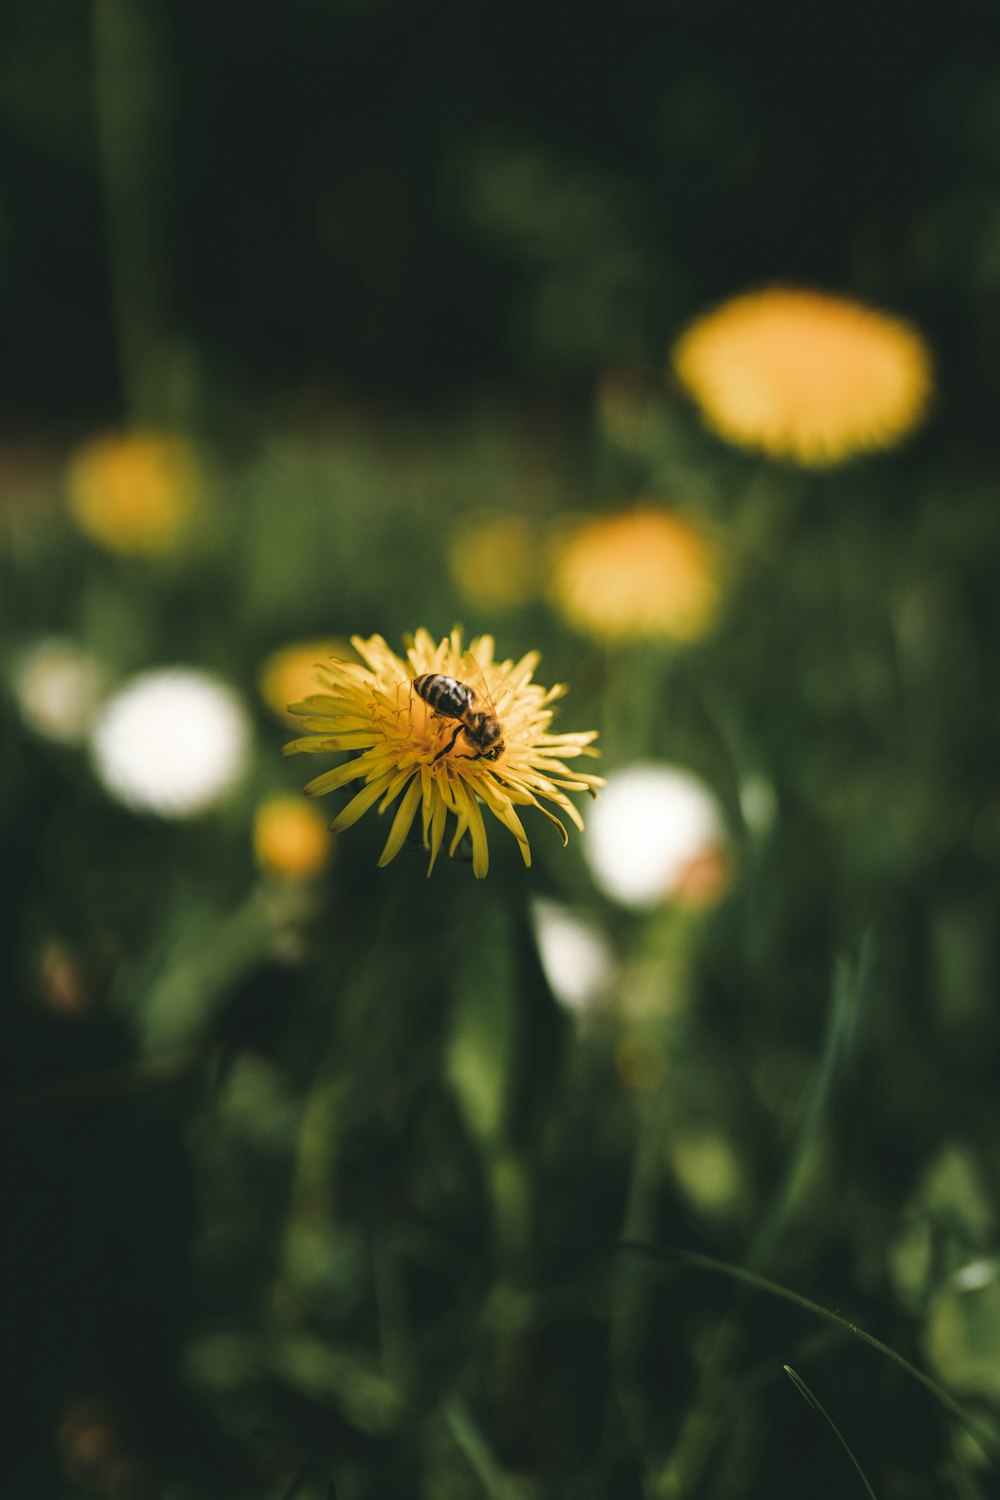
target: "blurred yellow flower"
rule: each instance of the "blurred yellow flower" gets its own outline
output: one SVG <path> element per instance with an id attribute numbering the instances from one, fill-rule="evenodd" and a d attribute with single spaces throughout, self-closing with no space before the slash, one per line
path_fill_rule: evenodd
<path id="1" fill-rule="evenodd" d="M 537 591 L 539 572 L 539 544 L 534 529 L 526 518 L 515 515 L 501 514 L 470 522 L 457 533 L 449 549 L 448 560 L 453 579 L 463 596 L 472 602 L 493 608 L 510 608 L 526 602 Z"/>
<path id="2" fill-rule="evenodd" d="M 857 453 L 893 446 L 923 419 L 932 389 L 932 362 L 925 341 L 909 324 L 849 299 L 805 289 L 775 287 L 738 296 L 696 321 L 679 339 L 671 352 L 674 369 L 711 428 L 725 440 L 812 467 L 830 466 Z"/>
<path id="3" fill-rule="evenodd" d="M 72 457 L 67 475 L 69 508 L 79 526 L 89 537 L 110 550 L 122 553 L 156 553 L 171 550 L 182 542 L 202 495 L 202 479 L 194 451 L 185 440 L 165 434 L 141 432 L 125 435 L 109 435 L 89 441 Z"/>
<path id="4" fill-rule="evenodd" d="M 582 524 L 555 549 L 550 590 L 555 603 L 572 626 L 610 642 L 649 637 L 685 643 L 703 635 L 713 623 L 719 608 L 722 581 L 719 556 L 707 538 L 681 517 L 650 505 L 625 513 L 600 517 Z"/>
<path id="5" fill-rule="evenodd" d="M 429 874 L 441 849 L 449 814 L 454 821 L 448 854 L 454 855 L 466 831 L 471 837 L 474 875 L 481 879 L 488 870 L 488 844 L 481 803 L 516 837 L 525 865 L 531 862 L 530 846 L 516 807 L 535 806 L 556 825 L 565 844 L 568 836 L 562 821 L 541 804 L 540 798 L 558 806 L 582 830 L 582 819 L 566 792 L 595 792 L 602 778 L 569 770 L 564 761 L 592 751 L 596 731 L 551 734 L 552 703 L 566 690 L 560 685 L 546 690 L 531 681 L 539 656 L 533 651 L 517 661 L 494 662 L 492 636 L 475 638 L 465 653 L 457 629 L 438 643 L 422 628 L 408 644 L 405 660 L 394 654 L 381 636 L 351 638 L 361 663 L 330 661 L 316 671 L 321 691 L 292 706 L 312 733 L 285 746 L 285 753 L 357 751 L 358 756 L 312 780 L 304 790 L 319 796 L 354 782 L 364 783 L 330 826 L 337 832 L 350 826 L 376 803 L 381 814 L 403 794 L 378 864 L 385 865 L 398 854 L 419 810 L 423 846 L 430 851 Z M 497 716 L 503 737 L 486 755 L 478 752 L 463 719 L 434 711 L 414 685 L 424 674 L 439 674 L 465 685 L 469 713 L 474 701 Z"/>
<path id="6" fill-rule="evenodd" d="M 290 879 L 306 880 L 320 872 L 329 860 L 332 844 L 323 819 L 313 806 L 292 795 L 277 795 L 264 800 L 256 809 L 253 832 L 254 850 L 258 864 L 266 873 Z"/>
<path id="7" fill-rule="evenodd" d="M 268 706 L 283 723 L 298 725 L 298 718 L 289 711 L 289 705 L 306 697 L 315 688 L 316 670 L 327 658 L 348 659 L 352 656 L 350 645 L 341 638 L 331 637 L 290 643 L 272 652 L 265 660 L 261 668 L 258 683 L 262 697 Z"/>

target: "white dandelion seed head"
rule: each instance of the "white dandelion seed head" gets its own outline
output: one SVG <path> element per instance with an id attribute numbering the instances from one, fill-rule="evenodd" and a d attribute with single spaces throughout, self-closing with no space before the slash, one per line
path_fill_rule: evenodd
<path id="1" fill-rule="evenodd" d="M 724 842 L 724 827 L 718 803 L 703 782 L 691 773 L 670 765 L 643 763 L 608 774 L 607 783 L 589 816 L 584 836 L 584 851 L 596 883 L 610 897 L 624 906 L 649 907 L 669 898 L 693 860 Z"/>
<path id="2" fill-rule="evenodd" d="M 12 676 L 13 691 L 24 722 L 36 733 L 61 743 L 77 743 L 85 738 L 96 713 L 105 687 L 106 673 L 101 663 L 81 646 L 69 639 L 53 638 L 41 641 L 26 651 L 16 663 Z"/>
<path id="3" fill-rule="evenodd" d="M 164 817 L 187 817 L 203 811 L 219 800 L 241 775 L 250 743 L 250 723 L 241 699 L 230 685 L 208 673 L 192 668 L 172 668 L 141 673 L 108 701 L 93 730 L 91 746 L 97 776 L 112 795 L 135 810 L 152 812 Z"/>
<path id="4" fill-rule="evenodd" d="M 588 1010 L 609 987 L 614 967 L 610 945 L 596 926 L 574 911 L 555 902 L 541 898 L 532 902 L 531 911 L 542 967 L 554 998 L 567 1010 L 579 1013 Z"/>

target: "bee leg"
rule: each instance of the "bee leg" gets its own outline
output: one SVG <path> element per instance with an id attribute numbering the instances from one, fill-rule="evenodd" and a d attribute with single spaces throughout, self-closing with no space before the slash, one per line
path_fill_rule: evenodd
<path id="1" fill-rule="evenodd" d="M 457 740 L 458 736 L 464 728 L 463 724 L 459 723 L 451 739 L 433 758 L 431 764 L 433 764 L 451 750 L 454 746 Z"/>

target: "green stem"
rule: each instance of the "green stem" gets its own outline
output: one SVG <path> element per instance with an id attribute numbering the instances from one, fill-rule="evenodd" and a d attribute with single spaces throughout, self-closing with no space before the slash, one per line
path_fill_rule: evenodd
<path id="1" fill-rule="evenodd" d="M 1000 1468 L 1000 1442 L 935 1381 L 877 1338 L 839 1314 L 788 1288 L 748 1269 L 696 1252 L 638 1242 L 618 1241 L 610 1248 L 648 1256 L 657 1260 L 677 1262 L 724 1276 L 802 1308 L 845 1329 L 892 1361 L 928 1390 L 938 1401 L 967 1431 L 994 1465 Z"/>
<path id="2" fill-rule="evenodd" d="M 829 1414 L 805 1382 L 789 1365 L 785 1364 L 783 1369 L 806 1400 L 826 1421 L 856 1470 L 871 1500 L 878 1500 L 852 1450 Z"/>
<path id="3" fill-rule="evenodd" d="M 165 47 L 154 7 L 146 0 L 93 0 L 94 85 L 100 162 L 121 383 L 125 407 L 133 421 L 156 421 L 160 404 L 150 384 L 167 348 L 168 309 L 167 304 L 168 213 L 165 205 L 167 92 L 163 62 Z"/>
<path id="4" fill-rule="evenodd" d="M 491 1500 L 514 1500 L 515 1487 L 499 1464 L 464 1404 L 458 1398 L 454 1397 L 445 1402 L 441 1412 L 453 1437 Z"/>

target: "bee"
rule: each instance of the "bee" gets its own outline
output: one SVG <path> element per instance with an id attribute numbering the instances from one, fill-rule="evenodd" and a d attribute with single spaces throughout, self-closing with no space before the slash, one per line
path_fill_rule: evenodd
<path id="1" fill-rule="evenodd" d="M 475 755 L 463 758 L 495 761 L 504 750 L 503 730 L 499 720 L 493 712 L 475 707 L 476 695 L 472 688 L 453 677 L 437 673 L 426 673 L 414 679 L 413 686 L 418 694 L 438 716 L 459 721 L 450 740 L 433 758 L 433 764 L 453 748 L 460 734 L 464 733 L 467 740 L 476 751 Z"/>

